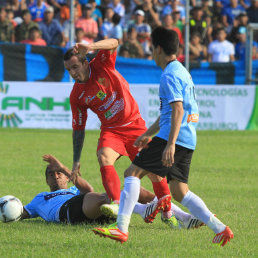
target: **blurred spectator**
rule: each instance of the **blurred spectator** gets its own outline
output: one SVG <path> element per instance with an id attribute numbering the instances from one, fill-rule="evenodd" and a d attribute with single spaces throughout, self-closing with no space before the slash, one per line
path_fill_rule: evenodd
<path id="1" fill-rule="evenodd" d="M 237 38 L 238 36 L 239 42 L 236 44 L 235 49 L 235 55 L 237 60 L 240 60 L 245 61 L 246 45 L 246 28 L 244 27 L 240 27 L 238 31 Z M 257 53 L 258 46 L 257 42 L 253 41 L 252 53 L 252 57 L 253 59 L 257 59 L 258 57 L 258 51 Z"/>
<path id="2" fill-rule="evenodd" d="M 206 37 L 207 31 L 207 23 L 204 19 L 203 21 L 203 11 L 201 7 L 194 7 L 192 11 L 192 17 L 190 20 L 190 32 L 191 36 L 194 32 L 199 32 L 199 33 L 201 37 L 201 42 L 204 42 Z"/>
<path id="3" fill-rule="evenodd" d="M 53 20 L 54 14 L 54 8 L 51 6 L 50 6 L 46 8 L 44 14 L 44 20 L 38 24 L 42 32 L 42 37 L 47 43 L 47 45 L 53 45 L 65 47 L 65 40 L 63 30 L 61 25 L 58 20 L 54 19 Z"/>
<path id="4" fill-rule="evenodd" d="M 110 38 L 114 38 L 118 40 L 120 45 L 121 43 L 122 45 L 123 37 L 123 32 L 122 28 L 120 24 L 121 16 L 119 14 L 115 13 L 114 14 L 112 18 L 112 21 L 113 25 L 110 36 Z"/>
<path id="5" fill-rule="evenodd" d="M 143 10 L 138 9 L 138 10 L 135 11 L 135 16 L 134 23 L 130 25 L 129 24 L 129 28 L 133 26 L 134 27 L 136 28 L 137 34 L 137 38 L 139 42 L 140 42 L 144 50 L 145 57 L 147 57 L 151 56 L 150 45 L 151 47 L 150 37 L 151 33 L 151 29 L 150 25 L 144 22 L 145 16 L 145 14 Z"/>
<path id="6" fill-rule="evenodd" d="M 156 8 L 152 3 L 152 0 L 143 0 L 143 4 L 137 5 L 134 11 L 134 12 L 139 9 L 143 11 L 144 11 L 145 15 L 145 22 L 151 26 L 151 28 L 155 28 L 153 27 L 161 25 L 161 21 L 159 20 L 159 16 L 158 12 Z"/>
<path id="7" fill-rule="evenodd" d="M 250 7 L 251 3 L 251 0 L 240 0 L 240 4 L 246 9 Z"/>
<path id="8" fill-rule="evenodd" d="M 0 7 L 0 42 L 11 42 L 13 43 L 15 41 L 14 36 L 14 28 L 11 22 L 9 22 L 7 18 L 7 14 L 5 9 L 4 7 Z"/>
<path id="9" fill-rule="evenodd" d="M 209 4 L 209 0 L 202 0 L 201 5 L 202 10 L 203 12 L 203 16 L 207 17 L 206 16 L 212 17 L 213 15 L 213 9 Z"/>
<path id="10" fill-rule="evenodd" d="M 234 61 L 234 55 L 235 53 L 234 49 L 234 45 L 230 42 L 226 40 L 226 37 L 227 35 L 224 29 L 222 28 L 217 30 L 217 40 L 214 41 L 209 44 L 208 49 L 208 61 L 211 62 L 227 62 Z"/>
<path id="11" fill-rule="evenodd" d="M 223 7 L 221 14 L 222 16 L 222 22 L 225 27 L 226 27 L 226 31 L 229 32 L 233 26 L 233 22 L 235 18 L 236 17 L 242 12 L 246 10 L 242 6 L 238 4 L 238 0 L 230 0 L 230 5 Z"/>
<path id="12" fill-rule="evenodd" d="M 9 22 L 11 22 L 14 28 L 18 25 L 17 24 L 15 20 L 14 19 L 14 11 L 11 9 L 6 9 L 7 18 Z"/>
<path id="13" fill-rule="evenodd" d="M 179 28 L 174 26 L 173 19 L 171 14 L 167 14 L 169 15 L 166 15 L 162 17 L 163 25 L 166 29 L 173 30 L 177 32 L 179 40 L 179 43 L 183 45 L 184 43 L 183 39 L 182 34 Z"/>
<path id="14" fill-rule="evenodd" d="M 235 44 L 239 42 L 239 37 L 237 36 L 239 32 L 239 28 L 242 27 L 246 27 L 248 23 L 248 17 L 246 12 L 242 12 L 235 18 L 233 22 L 233 26 L 228 36 L 228 40 Z"/>
<path id="15" fill-rule="evenodd" d="M 44 18 L 44 13 L 46 9 L 49 6 L 43 1 L 45 0 L 35 0 L 35 2 L 28 7 L 30 8 L 28 8 L 31 14 L 32 18 L 33 21 L 38 22 L 42 21 Z"/>
<path id="16" fill-rule="evenodd" d="M 251 3 L 250 7 L 247 9 L 247 13 L 249 20 L 250 23 L 258 23 L 258 1 L 256 0 L 252 0 Z"/>
<path id="17" fill-rule="evenodd" d="M 70 19 L 70 8 L 71 0 L 66 0 L 66 4 L 65 4 L 61 7 L 60 14 L 60 23 L 63 25 L 64 22 Z M 81 17 L 82 15 L 81 5 L 78 2 L 78 0 L 74 0 L 74 10 L 76 13 L 77 17 Z"/>
<path id="18" fill-rule="evenodd" d="M 100 34 L 103 39 L 105 39 L 110 38 L 111 32 L 111 31 L 113 27 L 112 16 L 113 18 L 114 13 L 113 9 L 111 7 L 107 7 L 105 13 L 105 18 L 103 23 L 100 29 Z"/>
<path id="19" fill-rule="evenodd" d="M 212 32 L 213 34 L 213 27 L 212 20 L 211 16 L 208 16 L 204 15 L 203 18 L 206 23 L 207 27 L 206 25 L 205 38 L 203 40 L 203 44 L 206 46 L 213 41 Z"/>
<path id="20" fill-rule="evenodd" d="M 184 25 L 180 18 L 180 12 L 178 11 L 173 11 L 172 13 L 173 23 L 175 27 L 179 28 L 181 32 L 183 32 L 184 26 Z"/>
<path id="21" fill-rule="evenodd" d="M 24 40 L 23 40 L 19 43 L 34 45 L 42 46 L 46 46 L 47 45 L 46 41 L 41 38 L 41 33 L 38 27 L 31 27 L 29 31 L 29 35 L 28 39 Z"/>
<path id="22" fill-rule="evenodd" d="M 22 13 L 23 10 L 27 9 L 27 7 L 26 0 L 9 0 L 7 6 L 6 4 L 6 9 L 11 9 L 14 13 L 14 17 L 21 17 Z"/>
<path id="23" fill-rule="evenodd" d="M 71 46 L 70 42 L 67 42 L 66 48 L 68 48 L 72 47 L 77 43 L 89 44 L 89 42 L 83 39 L 84 37 L 84 32 L 82 28 L 76 28 L 75 33 L 75 40 L 72 44 Z"/>
<path id="24" fill-rule="evenodd" d="M 33 27 L 39 27 L 38 23 L 32 21 L 31 19 L 31 15 L 28 9 L 24 10 L 23 10 L 22 14 L 23 22 L 16 27 L 15 30 L 15 41 L 17 42 L 21 42 L 19 41 L 25 40 L 29 38 L 29 30 Z"/>
<path id="25" fill-rule="evenodd" d="M 65 20 L 63 24 L 62 25 L 64 36 L 65 38 L 65 42 L 68 42 L 69 40 L 70 33 L 71 27 L 70 20 Z M 79 13 L 80 13 L 76 7 L 74 10 L 74 22 L 73 20 L 74 24 L 75 24 L 79 17 Z M 76 31 L 74 28 L 74 33 L 73 38 L 75 38 L 76 37 L 75 32 Z"/>
<path id="26" fill-rule="evenodd" d="M 163 16 L 168 15 L 173 13 L 171 12 L 179 12 L 180 16 L 180 19 L 184 25 L 185 21 L 185 10 L 184 6 L 180 5 L 180 2 L 178 1 L 166 1 L 167 3 L 164 7 L 161 12 L 161 16 Z"/>
<path id="27" fill-rule="evenodd" d="M 113 9 L 115 13 L 119 14 L 121 18 L 121 21 L 120 22 L 122 26 L 124 23 L 123 19 L 125 14 L 125 8 L 123 4 L 122 5 L 121 0 L 111 0 L 111 2 L 108 6 L 112 8 Z"/>
<path id="28" fill-rule="evenodd" d="M 218 30 L 223 29 L 224 29 L 224 27 L 222 23 L 218 21 L 216 21 L 213 23 L 212 30 L 212 41 L 217 39 L 217 34 Z"/>
<path id="29" fill-rule="evenodd" d="M 95 42 L 93 41 L 97 38 L 98 32 L 98 26 L 96 21 L 92 18 L 91 17 L 93 9 L 91 4 L 84 4 L 86 5 L 82 6 L 82 10 L 83 16 L 76 21 L 75 26 L 77 28 L 82 28 L 84 32 L 84 40 L 88 41 L 90 43 Z"/>
<path id="30" fill-rule="evenodd" d="M 189 53 L 190 61 L 193 62 L 198 62 L 207 61 L 207 50 L 206 46 L 205 46 L 200 43 L 201 41 L 201 37 L 199 33 L 198 32 L 194 32 L 191 36 L 191 38 L 189 46 Z"/>
<path id="31" fill-rule="evenodd" d="M 137 39 L 137 32 L 135 27 L 130 27 L 127 32 L 127 40 L 120 46 L 119 53 L 120 56 L 134 58 L 140 58 L 144 57 L 144 52 L 142 46 L 138 40 Z"/>
<path id="32" fill-rule="evenodd" d="M 177 55 L 177 60 L 183 64 L 184 64 L 185 61 L 184 48 L 180 43 L 179 46 L 179 47 Z"/>
<path id="33" fill-rule="evenodd" d="M 98 23 L 98 27 L 99 29 L 102 25 L 103 21 L 102 12 L 101 13 L 100 9 L 97 8 L 97 5 L 95 0 L 89 0 L 89 2 L 92 6 L 93 9 L 92 14 L 92 18 Z"/>
<path id="34" fill-rule="evenodd" d="M 60 13 L 62 6 L 64 6 L 66 4 L 67 0 L 46 0 L 48 5 L 52 6 L 54 9 L 54 18 L 55 18 L 59 20 L 60 20 Z"/>

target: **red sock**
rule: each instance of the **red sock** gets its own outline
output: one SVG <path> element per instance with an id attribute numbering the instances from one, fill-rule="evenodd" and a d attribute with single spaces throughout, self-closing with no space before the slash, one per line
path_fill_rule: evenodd
<path id="1" fill-rule="evenodd" d="M 163 180 L 159 182 L 152 182 L 153 186 L 153 188 L 154 192 L 158 199 L 159 199 L 166 195 L 170 195 L 170 191 L 168 186 L 166 178 L 163 178 Z M 170 211 L 171 207 L 171 202 L 169 206 L 169 207 L 166 208 L 165 212 Z"/>
<path id="2" fill-rule="evenodd" d="M 120 180 L 115 169 L 113 165 L 107 165 L 109 166 L 104 166 L 100 168 L 101 173 L 102 177 L 102 182 L 107 194 L 111 201 L 113 201 L 119 203 L 120 197 Z"/>

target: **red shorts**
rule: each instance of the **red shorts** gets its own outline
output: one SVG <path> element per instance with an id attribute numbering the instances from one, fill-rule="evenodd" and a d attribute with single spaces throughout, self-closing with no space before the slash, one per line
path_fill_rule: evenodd
<path id="1" fill-rule="evenodd" d="M 134 121 L 128 125 L 112 128 L 106 128 L 102 129 L 98 143 L 97 151 L 103 147 L 107 147 L 111 148 L 118 153 L 123 156 L 129 156 L 130 159 L 133 160 L 138 152 L 138 148 L 134 147 L 133 145 L 136 139 L 145 132 L 146 132 L 147 128 L 146 129 L 145 121 L 141 118 L 139 118 Z"/>

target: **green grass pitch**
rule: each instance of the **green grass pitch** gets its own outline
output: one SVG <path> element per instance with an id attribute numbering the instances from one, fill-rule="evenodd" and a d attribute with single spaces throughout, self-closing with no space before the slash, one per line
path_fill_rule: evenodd
<path id="1" fill-rule="evenodd" d="M 0 257 L 258 257 L 257 232 L 258 194 L 258 133 L 254 131 L 223 132 L 199 131 L 197 147 L 193 157 L 189 182 L 190 189 L 203 199 L 212 212 L 216 213 L 219 218 L 233 230 L 235 238 L 223 248 L 211 243 L 214 233 L 206 227 L 195 230 L 189 230 L 173 231 L 161 222 L 159 214 L 153 224 L 145 224 L 138 215 L 133 215 L 131 220 L 129 240 L 122 245 L 114 241 L 96 236 L 91 230 L 96 225 L 78 225 L 74 226 L 60 225 L 44 222 L 41 218 L 6 224 L 0 222 Z M 72 164 L 72 138 L 71 131 L 59 130 L 0 129 L 0 196 L 13 195 L 19 198 L 25 206 L 37 193 L 48 190 L 44 175 L 45 165 L 41 158 L 43 154 L 52 153 L 70 168 Z M 99 131 L 87 131 L 81 162 L 82 176 L 88 180 L 98 192 L 104 192 L 96 156 L 96 148 Z M 123 157 L 115 164 L 123 185 L 123 172 L 130 163 L 128 157 Z M 151 190 L 151 185 L 147 178 L 142 180 L 142 185 Z"/>

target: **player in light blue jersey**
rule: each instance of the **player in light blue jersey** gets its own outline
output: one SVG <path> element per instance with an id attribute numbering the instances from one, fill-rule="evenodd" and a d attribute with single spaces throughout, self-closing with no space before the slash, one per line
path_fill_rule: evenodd
<path id="1" fill-rule="evenodd" d="M 178 35 L 175 31 L 166 29 L 162 27 L 158 27 L 153 30 L 151 36 L 153 51 L 153 57 L 157 65 L 161 67 L 163 71 L 161 76 L 159 92 L 160 98 L 160 116 L 154 124 L 141 136 L 136 141 L 134 145 L 142 149 L 137 155 L 133 162 L 125 172 L 125 178 L 124 189 L 121 194 L 119 210 L 116 223 L 107 228 L 93 228 L 94 233 L 122 242 L 128 241 L 128 229 L 132 212 L 135 204 L 139 195 L 141 178 L 150 173 L 163 177 L 167 176 L 171 192 L 175 200 L 179 202 L 189 210 L 191 214 L 203 222 L 216 233 L 212 243 L 220 243 L 223 247 L 233 236 L 233 232 L 212 214 L 204 203 L 199 197 L 189 190 L 188 185 L 188 178 L 192 156 L 196 145 L 196 125 L 198 121 L 198 107 L 195 99 L 194 86 L 190 75 L 183 65 L 177 61 L 176 56 L 179 45 Z M 166 198 L 157 202 L 155 208 L 156 212 L 152 213 L 154 219 L 157 213 L 165 208 L 167 204 Z M 176 226 L 172 216 L 169 218 L 162 217 L 162 220 L 167 224 Z M 156 133 L 156 137 L 151 138 Z"/>
<path id="2" fill-rule="evenodd" d="M 71 171 L 52 155 L 44 155 L 43 159 L 50 164 L 46 167 L 46 182 L 50 188 L 50 192 L 42 192 L 35 196 L 33 200 L 28 204 L 24 206 L 24 211 L 21 219 L 40 217 L 46 221 L 59 223 L 60 222 L 69 223 L 94 222 L 92 221 L 100 222 L 109 221 L 109 218 L 101 213 L 100 208 L 101 204 L 111 203 L 107 195 L 93 192 L 93 187 L 84 179 L 78 176 L 72 187 L 68 188 L 69 179 L 71 175 Z"/>

